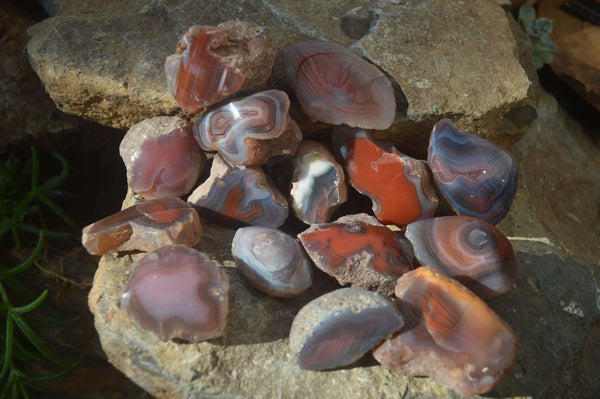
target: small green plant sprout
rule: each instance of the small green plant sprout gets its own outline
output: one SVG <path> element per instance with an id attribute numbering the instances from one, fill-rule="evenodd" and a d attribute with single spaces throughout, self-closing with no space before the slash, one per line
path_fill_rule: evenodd
<path id="1" fill-rule="evenodd" d="M 520 7 L 518 15 L 518 21 L 522 28 L 527 34 L 533 46 L 534 52 L 533 60 L 536 69 L 541 69 L 544 64 L 549 64 L 553 62 L 553 53 L 559 50 L 557 46 L 550 37 L 553 27 L 553 20 L 546 18 L 536 18 L 536 13 L 534 7 L 527 2 Z"/>

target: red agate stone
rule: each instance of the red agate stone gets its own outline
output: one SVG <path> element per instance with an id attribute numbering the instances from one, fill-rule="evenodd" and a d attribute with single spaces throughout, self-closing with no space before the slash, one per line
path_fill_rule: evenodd
<path id="1" fill-rule="evenodd" d="M 392 295 L 398 277 L 411 270 L 412 258 L 409 248 L 410 244 L 400 235 L 379 223 L 374 217 L 364 214 L 344 216 L 333 223 L 314 225 L 298 235 L 300 241 L 317 267 L 337 279 L 340 284 L 377 291 L 386 295 Z"/>
<path id="2" fill-rule="evenodd" d="M 134 321 L 138 326 L 154 333 L 163 341 L 176 338 L 192 342 L 198 342 L 221 336 L 226 324 L 229 302 L 229 282 L 226 274 L 203 253 L 182 245 L 165 246 L 148 254 L 136 263 L 121 298 L 121 307 Z"/>
<path id="3" fill-rule="evenodd" d="M 298 366 L 302 369 L 313 370 L 329 369 L 350 364 L 361 358 L 366 352 L 378 343 L 402 327 L 403 321 L 395 304 L 385 297 L 374 292 L 353 288 L 345 288 L 330 292 L 311 301 L 300 310 L 294 320 L 290 332 L 290 345 Z"/>
<path id="4" fill-rule="evenodd" d="M 229 162 L 236 165 L 256 166 L 264 164 L 268 159 L 275 157 L 290 156 L 294 154 L 302 138 L 302 134 L 296 122 L 288 116 L 289 104 L 289 98 L 285 92 L 277 90 L 270 90 L 252 95 L 241 100 L 231 102 L 210 112 L 196 121 L 194 125 L 194 134 L 202 149 L 209 151 L 217 151 Z"/>
<path id="5" fill-rule="evenodd" d="M 125 135 L 119 147 L 120 154 L 126 167 L 128 184 L 137 193 L 146 198 L 162 198 L 177 197 L 187 194 L 195 184 L 206 163 L 206 157 L 198 145 L 193 136 L 191 124 L 182 118 L 162 116 L 141 121 L 131 127 Z"/>
<path id="6" fill-rule="evenodd" d="M 430 174 L 424 161 L 414 159 L 403 154 L 387 143 L 379 142 L 373 139 L 363 130 L 344 127 L 334 129 L 333 146 L 334 151 L 344 166 L 351 184 L 357 191 L 370 197 L 373 202 L 373 211 L 376 217 L 385 224 L 393 224 L 399 226 L 404 226 L 418 219 L 432 217 L 436 210 L 438 201 L 435 195 Z"/>
<path id="7" fill-rule="evenodd" d="M 388 79 L 377 67 L 363 59 L 348 49 L 332 42 L 320 41 L 300 41 L 286 47 L 283 51 L 284 68 L 289 82 L 297 96 L 303 109 L 312 119 L 335 125 L 345 124 L 349 126 L 381 130 L 389 128 L 395 118 L 395 101 L 394 92 Z"/>
<path id="8" fill-rule="evenodd" d="M 507 213 L 514 198 L 516 190 L 518 173 L 515 161 L 508 151 L 487 140 L 466 132 L 459 131 L 449 119 L 443 119 L 434 126 L 428 150 L 428 162 L 433 174 L 434 179 L 441 193 L 459 215 L 474 216 L 488 221 L 493 224 L 497 224 Z"/>
<path id="9" fill-rule="evenodd" d="M 288 208 L 286 199 L 270 181 L 260 167 L 236 167 L 226 162 L 218 153 L 214 158 L 209 177 L 205 182 L 195 189 L 193 193 L 188 197 L 188 202 L 220 214 L 228 218 L 253 225 L 276 228 L 283 224 L 288 215 Z"/>
<path id="10" fill-rule="evenodd" d="M 95 255 L 104 255 L 116 252 L 139 250 L 137 251 L 151 251 L 167 245 L 180 244 L 192 246 L 199 242 L 202 230 L 199 216 L 192 206 L 178 198 L 168 198 L 145 201 L 100 220 L 83 228 L 82 243 L 89 253 Z"/>
<path id="11" fill-rule="evenodd" d="M 502 320 L 479 298 L 456 281 L 439 273 L 435 269 L 428 267 L 421 267 L 401 276 L 396 287 L 396 294 L 405 326 L 398 334 L 382 343 L 373 353 L 376 360 L 383 365 L 402 375 L 430 377 L 447 385 L 462 395 L 474 395 L 488 392 L 509 370 L 515 358 L 518 347 L 518 340 L 512 329 Z"/>
<path id="12" fill-rule="evenodd" d="M 408 225 L 406 231 L 406 238 L 412 243 L 415 256 L 421 264 L 434 267 L 443 273 L 456 279 L 476 294 L 483 298 L 487 298 L 507 292 L 512 286 L 518 275 L 518 263 L 512 245 L 503 233 L 494 226 L 489 223 L 477 218 L 464 216 L 447 216 L 417 221 Z"/>
<path id="13" fill-rule="evenodd" d="M 248 23 L 233 21 L 229 21 L 215 27 L 195 25 L 191 27 L 177 44 L 177 52 L 166 59 L 165 69 L 169 88 L 179 106 L 188 113 L 198 113 L 207 107 L 233 95 L 241 90 L 251 90 L 263 86 L 269 77 L 276 53 L 276 49 L 269 29 Z"/>

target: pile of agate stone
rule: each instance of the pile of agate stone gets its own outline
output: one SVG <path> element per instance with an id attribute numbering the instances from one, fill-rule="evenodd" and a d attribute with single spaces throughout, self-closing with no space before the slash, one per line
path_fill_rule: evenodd
<path id="1" fill-rule="evenodd" d="M 227 276 L 203 251 L 201 219 L 211 219 L 239 227 L 230 248 L 238 270 L 258 292 L 280 298 L 300 297 L 325 272 L 345 287 L 311 300 L 300 310 L 291 327 L 289 338 L 292 357 L 300 369 L 322 370 L 351 365 L 369 351 L 383 365 L 404 376 L 429 376 L 468 396 L 488 392 L 511 367 L 519 344 L 515 333 L 481 300 L 509 291 L 518 275 L 517 259 L 509 241 L 495 225 L 507 214 L 515 194 L 517 175 L 516 163 L 507 151 L 482 138 L 460 130 L 447 118 L 433 126 L 427 160 L 414 159 L 370 135 L 375 130 L 388 130 L 396 115 L 394 89 L 385 74 L 350 50 L 330 41 L 301 41 L 282 49 L 284 67 L 291 90 L 272 89 L 251 93 L 266 86 L 277 51 L 270 29 L 240 22 L 227 22 L 216 27 L 192 26 L 165 63 L 167 85 L 186 117 L 160 116 L 139 122 L 130 128 L 119 147 L 130 189 L 138 195 L 139 203 L 84 228 L 82 242 L 91 254 L 115 256 L 135 252 L 148 252 L 133 267 L 121 298 L 121 308 L 137 326 L 163 340 L 204 341 L 218 337 L 226 329 L 230 288 Z M 328 131 L 305 140 L 298 124 L 290 117 L 290 106 L 296 103 L 312 120 L 331 125 Z M 372 202 L 372 208 L 343 213 L 351 188 Z M 439 215 L 438 201 L 447 201 L 456 215 Z M 305 229 L 281 227 L 292 218 Z"/>

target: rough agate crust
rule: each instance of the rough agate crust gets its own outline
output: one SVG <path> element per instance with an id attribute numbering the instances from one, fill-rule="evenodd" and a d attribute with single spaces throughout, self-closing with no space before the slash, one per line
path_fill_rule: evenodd
<path id="1" fill-rule="evenodd" d="M 293 168 L 290 195 L 291 199 L 291 207 L 298 218 L 308 224 L 326 223 L 334 211 L 347 200 L 347 193 L 348 189 L 343 169 L 325 145 L 317 142 L 304 140 L 300 145 L 297 152 L 292 161 Z"/>
<path id="2" fill-rule="evenodd" d="M 296 152 L 298 145 L 302 139 L 302 134 L 297 124 L 288 114 L 290 102 L 286 93 L 278 90 L 270 90 L 252 95 L 241 100 L 231 102 L 208 113 L 194 123 L 194 134 L 202 149 L 209 151 L 217 151 L 229 162 L 235 165 L 255 166 L 264 164 L 269 158 L 290 156 Z"/>
<path id="3" fill-rule="evenodd" d="M 390 127 L 394 119 L 396 106 L 394 92 L 388 79 L 380 70 L 348 49 L 332 42 L 320 41 L 300 41 L 286 47 L 283 51 L 283 60 L 287 78 L 303 109 L 312 119 L 335 125 L 345 124 L 349 126 L 382 130 Z"/>
<path id="4" fill-rule="evenodd" d="M 448 276 L 455 278 L 480 297 L 487 298 L 507 292 L 512 286 L 518 276 L 518 262 L 511 244 L 504 234 L 494 226 L 489 223 L 477 218 L 464 216 L 447 216 L 418 221 L 408 225 L 406 231 L 406 238 L 412 243 L 415 256 L 421 264 L 431 266 Z"/>
<path id="5" fill-rule="evenodd" d="M 182 109 L 189 113 L 194 114 L 241 91 L 255 90 L 265 85 L 270 75 L 276 53 L 276 49 L 270 29 L 245 22 L 229 21 L 215 27 L 195 25 L 191 27 L 177 44 L 177 53 L 167 57 L 165 65 L 168 86 L 176 101 Z"/>
<path id="6" fill-rule="evenodd" d="M 312 265 L 301 246 L 294 238 L 280 230 L 256 226 L 238 228 L 232 242 L 232 254 L 238 268 L 253 286 L 268 295 L 285 298 L 297 296 L 311 286 L 313 280 Z"/>
<path id="7" fill-rule="evenodd" d="M 344 216 L 332 223 L 314 225 L 298 235 L 300 241 L 317 267 L 338 280 L 339 284 L 376 291 L 385 295 L 392 295 L 398 278 L 412 268 L 412 256 L 409 244 L 404 238 L 378 222 L 374 217 L 364 214 Z"/>
<path id="8" fill-rule="evenodd" d="M 437 207 L 438 201 L 434 191 L 430 173 L 425 162 L 421 160 L 417 160 L 402 154 L 394 147 L 389 144 L 377 141 L 370 137 L 364 130 L 344 127 L 334 129 L 333 138 L 333 150 L 344 166 L 351 185 L 359 192 L 369 197 L 373 202 L 373 212 L 378 219 L 385 224 L 404 226 L 416 220 L 433 216 Z"/>
<path id="9" fill-rule="evenodd" d="M 121 298 L 121 306 L 139 327 L 150 331 L 163 341 L 176 338 L 192 342 L 200 342 L 220 336 L 225 329 L 229 303 L 229 282 L 226 274 L 213 263 L 208 256 L 191 248 L 181 245 L 165 246 L 148 254 L 136 263 Z"/>
<path id="10" fill-rule="evenodd" d="M 343 288 L 323 295 L 310 302 L 299 311 L 292 324 L 290 332 L 290 346 L 299 368 L 310 370 L 318 370 L 329 369 L 349 365 L 359 359 L 376 344 L 398 330 L 403 326 L 403 321 L 395 304 L 382 295 L 370 291 L 353 288 Z"/>
<path id="11" fill-rule="evenodd" d="M 466 132 L 459 131 L 449 119 L 443 119 L 434 126 L 430 139 L 428 151 L 428 163 L 433 173 L 434 179 L 441 193 L 459 215 L 473 216 L 496 224 L 505 217 L 515 196 L 518 173 L 515 161 L 508 151 L 487 140 Z"/>
<path id="12" fill-rule="evenodd" d="M 275 228 L 283 224 L 288 215 L 287 201 L 275 186 L 270 181 L 260 167 L 236 167 L 226 162 L 218 153 L 214 158 L 209 177 L 205 182 L 195 189 L 187 201 L 200 207 L 208 209 L 229 218 L 252 225 Z"/>
<path id="13" fill-rule="evenodd" d="M 201 223 L 198 215 L 191 205 L 178 198 L 149 200 L 139 203 L 89 225 L 83 228 L 82 243 L 89 253 L 93 255 L 104 255 L 117 252 L 130 251 L 151 251 L 167 245 L 179 244 L 192 246 L 199 242 L 201 235 Z"/>
<path id="14" fill-rule="evenodd" d="M 429 267 L 421 267 L 406 274 L 399 279 L 396 288 L 396 294 L 405 326 L 398 334 L 382 343 L 373 353 L 376 360 L 383 365 L 402 375 L 413 376 L 427 376 L 444 383 L 462 395 L 473 395 L 488 392 L 506 373 L 513 363 L 518 347 L 518 340 L 513 330 L 492 311 L 483 301 L 459 283 Z"/>
<path id="15" fill-rule="evenodd" d="M 161 116 L 142 121 L 132 126 L 125 135 L 119 147 L 120 155 L 124 162 L 127 172 L 127 180 L 130 187 L 137 193 L 146 198 L 162 198 L 177 197 L 187 194 L 195 184 L 206 163 L 206 157 L 198 145 L 193 136 L 191 124 L 182 118 L 176 117 Z"/>

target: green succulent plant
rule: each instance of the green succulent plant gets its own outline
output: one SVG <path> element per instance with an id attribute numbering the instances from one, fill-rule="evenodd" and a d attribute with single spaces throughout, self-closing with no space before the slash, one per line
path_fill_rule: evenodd
<path id="1" fill-rule="evenodd" d="M 519 23 L 522 28 L 528 35 L 534 49 L 534 57 L 533 55 L 534 66 L 538 69 L 542 68 L 544 64 L 549 64 L 553 62 L 553 53 L 559 50 L 557 46 L 550 37 L 553 27 L 553 20 L 546 18 L 536 18 L 536 13 L 534 8 L 530 3 L 525 3 L 519 8 L 518 19 Z"/>

